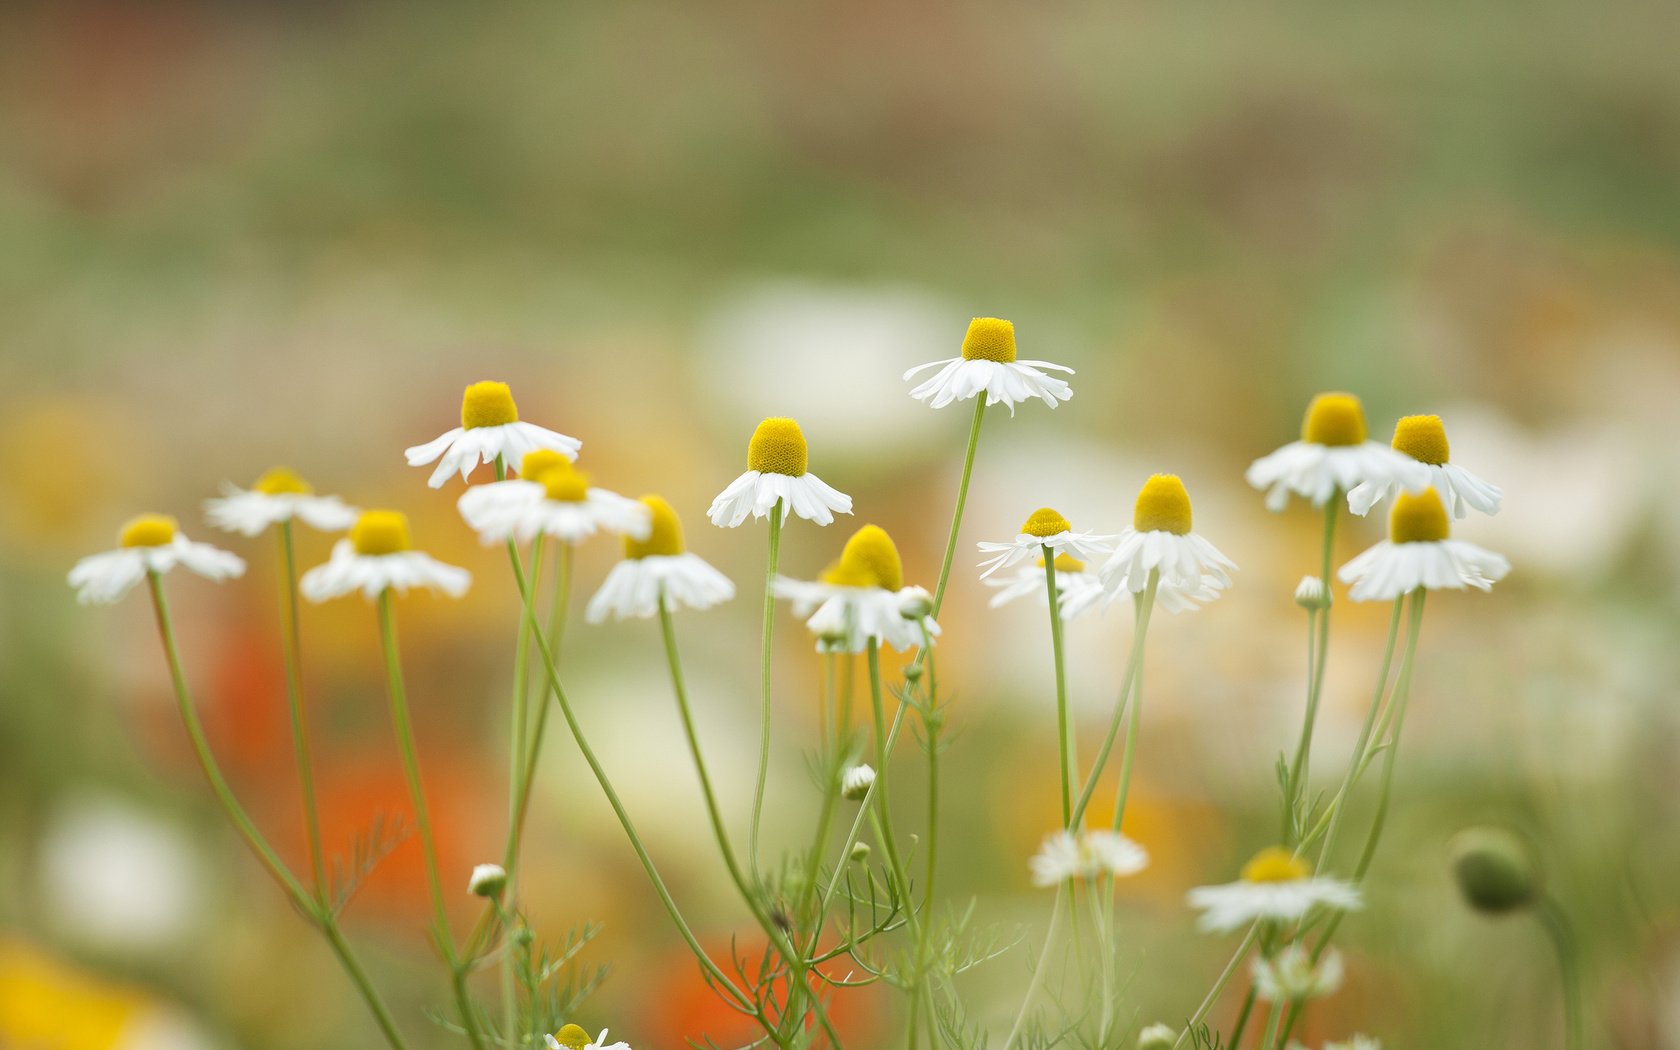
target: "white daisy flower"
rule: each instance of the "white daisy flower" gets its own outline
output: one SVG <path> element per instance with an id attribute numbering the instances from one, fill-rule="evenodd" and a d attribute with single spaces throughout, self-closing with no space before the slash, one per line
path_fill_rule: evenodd
<path id="1" fill-rule="evenodd" d="M 1101 608 L 1104 589 L 1097 573 L 1087 570 L 1085 562 L 1063 553 L 1054 557 L 1059 612 L 1063 620 L 1070 620 L 1085 613 Z M 985 584 L 997 590 L 988 604 L 996 608 L 1023 597 L 1036 595 L 1041 605 L 1049 605 L 1044 568 L 1044 559 L 1041 554 L 1032 565 L 1021 565 L 1010 573 L 990 577 L 984 580 Z"/>
<path id="2" fill-rule="evenodd" d="M 412 548 L 408 521 L 404 513 L 388 510 L 363 510 L 350 530 L 349 536 L 335 543 L 328 562 L 307 571 L 299 581 L 300 592 L 312 602 L 323 602 L 360 590 L 370 602 L 389 589 L 401 594 L 414 587 L 425 587 L 458 599 L 467 592 L 471 575 L 464 569 L 445 564 Z"/>
<path id="3" fill-rule="evenodd" d="M 296 519 L 318 530 L 335 532 L 347 529 L 356 517 L 356 509 L 346 505 L 336 496 L 317 496 L 310 485 L 289 468 L 278 466 L 267 471 L 247 491 L 225 482 L 222 497 L 206 500 L 206 518 L 215 527 L 253 537 L 271 526 Z"/>
<path id="4" fill-rule="evenodd" d="M 1302 944 L 1295 942 L 1269 958 L 1259 957 L 1254 960 L 1251 969 L 1257 997 L 1266 1001 L 1296 1001 L 1327 996 L 1338 990 L 1342 985 L 1344 969 L 1341 953 L 1332 948 L 1325 953 L 1315 966 L 1312 961 L 1311 952 Z"/>
<path id="5" fill-rule="evenodd" d="M 1303 420 L 1301 440 L 1286 445 L 1252 463 L 1246 474 L 1246 481 L 1255 488 L 1268 490 L 1266 504 L 1272 511 L 1282 510 L 1292 492 L 1309 499 L 1314 507 L 1321 507 L 1337 492 L 1345 494 L 1365 483 L 1398 487 L 1414 493 L 1429 485 L 1429 468 L 1403 453 L 1369 439 L 1362 404 L 1353 394 L 1327 393 L 1315 396 Z"/>
<path id="6" fill-rule="evenodd" d="M 1074 878 L 1091 879 L 1103 874 L 1126 876 L 1142 871 L 1148 864 L 1147 852 L 1140 845 L 1117 832 L 1100 829 L 1083 831 L 1076 835 L 1063 829 L 1049 835 L 1029 863 L 1033 883 L 1036 887 L 1046 888 Z"/>
<path id="7" fill-rule="evenodd" d="M 928 616 L 908 616 L 906 612 L 922 612 L 931 603 L 922 587 L 904 587 L 902 563 L 895 544 L 884 530 L 872 524 L 861 527 L 848 540 L 839 559 L 825 570 L 817 581 L 803 581 L 777 576 L 772 582 L 773 595 L 791 601 L 795 615 L 807 618 L 807 626 L 817 637 L 817 649 L 823 652 L 864 653 L 870 640 L 902 652 L 916 646 L 931 645 L 940 632 L 940 626 Z"/>
<path id="8" fill-rule="evenodd" d="M 774 416 L 761 421 L 750 440 L 747 459 L 749 469 L 726 487 L 714 500 L 707 514 L 714 525 L 732 528 L 741 525 L 750 514 L 754 519 L 766 517 L 780 504 L 783 522 L 790 512 L 821 525 L 831 524 L 834 512 L 851 514 L 852 498 L 834 489 L 808 470 L 808 445 L 796 420 Z"/>
<path id="9" fill-rule="evenodd" d="M 491 863 L 474 865 L 469 878 L 469 892 L 473 895 L 485 898 L 499 897 L 506 886 L 508 879 L 507 871 L 500 865 Z"/>
<path id="10" fill-rule="evenodd" d="M 1461 589 L 1472 587 L 1485 591 L 1510 572 L 1510 563 L 1505 557 L 1467 542 L 1450 538 L 1448 517 L 1440 496 L 1431 488 L 1417 495 L 1402 493 L 1395 498 L 1390 516 L 1390 539 L 1375 544 L 1340 568 L 1338 577 L 1351 585 L 1349 596 L 1355 601 L 1395 599 L 1420 587 L 1430 589 Z"/>
<path id="11" fill-rule="evenodd" d="M 616 564 L 586 607 L 587 622 L 599 623 L 607 619 L 651 618 L 658 613 L 662 598 L 672 608 L 706 609 L 734 596 L 733 583 L 696 554 L 686 552 L 681 523 L 673 508 L 661 497 L 649 495 L 640 500 L 650 513 L 650 529 L 642 540 L 626 534 L 624 559 Z"/>
<path id="12" fill-rule="evenodd" d="M 642 503 L 594 486 L 566 457 L 548 448 L 527 453 L 519 465 L 519 477 L 470 487 L 457 502 L 462 517 L 487 545 L 514 539 L 527 543 L 539 534 L 575 544 L 601 530 L 645 539 L 651 527 L 651 514 Z"/>
<path id="13" fill-rule="evenodd" d="M 1055 554 L 1065 553 L 1087 562 L 1110 552 L 1112 537 L 1085 532 L 1074 533 L 1067 519 L 1051 508 L 1039 508 L 1025 521 L 1018 536 L 1014 540 L 1005 542 L 978 542 L 977 549 L 983 554 L 993 555 L 980 562 L 982 580 L 994 573 L 1042 557 L 1046 547 Z"/>
<path id="14" fill-rule="evenodd" d="M 1203 537 L 1191 531 L 1192 515 L 1191 501 L 1179 476 L 1156 474 L 1147 479 L 1135 502 L 1133 524 L 1118 536 L 1114 552 L 1100 570 L 1110 603 L 1122 594 L 1141 594 L 1146 588 L 1151 571 L 1159 573 L 1155 600 L 1173 613 L 1196 608 L 1198 603 L 1213 600 L 1230 584 L 1236 565 Z"/>
<path id="15" fill-rule="evenodd" d="M 876 771 L 869 764 L 860 764 L 846 768 L 842 776 L 841 793 L 846 800 L 859 801 L 865 797 L 876 780 Z"/>
<path id="16" fill-rule="evenodd" d="M 132 519 L 120 531 L 118 549 L 88 556 L 78 561 L 68 574 L 68 583 L 77 590 L 78 601 L 84 604 L 108 604 L 118 601 L 151 572 L 165 573 L 179 565 L 209 579 L 218 581 L 243 575 L 246 563 L 238 556 L 207 544 L 191 541 L 179 533 L 175 519 L 163 515 L 147 514 Z"/>
<path id="17" fill-rule="evenodd" d="M 1339 879 L 1312 876 L 1309 863 L 1285 848 L 1273 846 L 1262 850 L 1244 866 L 1239 881 L 1227 884 L 1192 888 L 1185 897 L 1189 905 L 1202 911 L 1198 926 L 1206 932 L 1228 932 L 1260 920 L 1291 922 L 1302 918 L 1313 909 L 1320 906 L 1336 910 L 1358 910 L 1363 904 L 1357 888 Z"/>
<path id="18" fill-rule="evenodd" d="M 1445 499 L 1454 518 L 1463 519 L 1471 508 L 1488 515 L 1498 514 L 1503 498 L 1503 490 L 1449 460 L 1449 446 L 1440 417 L 1435 415 L 1403 416 L 1396 424 L 1392 448 L 1425 465 L 1430 473 L 1430 484 Z M 1364 516 L 1378 501 L 1396 494 L 1399 486 L 1391 482 L 1386 484 L 1367 481 L 1349 491 L 1349 507 L 1356 515 Z"/>
<path id="19" fill-rule="evenodd" d="M 606 1041 L 608 1030 L 603 1029 L 592 1041 L 584 1029 L 574 1024 L 566 1024 L 557 1034 L 544 1036 L 547 1046 L 551 1050 L 631 1050 L 628 1043 L 620 1041 L 609 1044 Z"/>
<path id="20" fill-rule="evenodd" d="M 440 488 L 457 470 L 464 482 L 477 465 L 493 463 L 499 456 L 508 465 L 520 463 L 527 453 L 539 449 L 549 449 L 575 460 L 581 445 L 580 440 L 519 420 L 516 404 L 506 383 L 482 381 L 468 386 L 464 393 L 461 413 L 462 425 L 448 431 L 433 441 L 407 449 L 405 453 L 409 466 L 419 466 L 439 462 L 428 480 L 429 487 Z"/>
<path id="21" fill-rule="evenodd" d="M 1002 402 L 1013 412 L 1015 404 L 1038 397 L 1052 409 L 1071 398 L 1071 388 L 1065 380 L 1045 374 L 1045 369 L 1074 374 L 1072 368 L 1043 361 L 1018 360 L 1014 329 L 1011 321 L 995 318 L 972 318 L 959 357 L 922 364 L 903 373 L 905 381 L 931 368 L 939 371 L 913 388 L 909 395 L 936 408 L 972 398 L 984 390 L 988 406 Z"/>

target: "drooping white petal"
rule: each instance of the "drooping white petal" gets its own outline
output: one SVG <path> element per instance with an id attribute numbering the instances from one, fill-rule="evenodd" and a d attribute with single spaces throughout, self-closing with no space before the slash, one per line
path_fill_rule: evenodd
<path id="1" fill-rule="evenodd" d="M 999 403 L 1007 404 L 1012 414 L 1017 403 L 1036 398 L 1052 408 L 1071 398 L 1071 387 L 1066 381 L 1046 374 L 1046 369 L 1072 374 L 1072 368 L 1042 361 L 1019 360 L 1010 362 L 957 358 L 920 365 L 905 372 L 904 380 L 930 368 L 939 369 L 934 375 L 915 386 L 909 393 L 912 398 L 926 402 L 936 409 L 958 401 L 969 400 L 984 391 L 987 406 Z"/>
<path id="2" fill-rule="evenodd" d="M 735 479 L 715 498 L 707 514 L 714 525 L 731 528 L 741 525 L 749 515 L 755 519 L 767 517 L 780 502 L 784 522 L 790 513 L 823 526 L 833 523 L 835 513 L 851 513 L 852 502 L 850 497 L 834 489 L 811 472 L 797 476 L 749 470 Z"/>
<path id="3" fill-rule="evenodd" d="M 439 488 L 457 471 L 465 482 L 477 465 L 493 463 L 498 457 L 511 468 L 516 468 L 527 453 L 546 448 L 575 461 L 582 444 L 581 440 L 523 421 L 469 428 L 456 427 L 430 442 L 406 449 L 405 456 L 410 466 L 422 466 L 437 460 L 437 465 L 428 480 L 429 487 Z"/>
<path id="4" fill-rule="evenodd" d="M 1282 509 L 1291 493 L 1307 498 L 1314 507 L 1322 507 L 1334 491 L 1349 494 L 1362 484 L 1393 485 L 1411 492 L 1419 492 L 1430 485 L 1430 473 L 1426 465 L 1381 443 L 1368 441 L 1356 445 L 1330 446 L 1297 440 L 1251 463 L 1244 477 L 1252 487 L 1267 490 L 1267 508 L 1275 511 Z"/>
<path id="5" fill-rule="evenodd" d="M 662 596 L 672 609 L 687 608 L 702 610 L 734 597 L 734 584 L 692 551 L 676 555 L 656 555 L 624 559 L 613 567 L 586 607 L 586 620 L 597 624 L 610 617 L 614 619 L 649 618 L 657 614 Z"/>

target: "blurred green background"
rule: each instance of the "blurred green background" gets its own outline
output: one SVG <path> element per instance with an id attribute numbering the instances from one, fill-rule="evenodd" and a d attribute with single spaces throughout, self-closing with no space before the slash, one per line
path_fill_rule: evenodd
<path id="1" fill-rule="evenodd" d="M 69 1 L 0 10 L 0 1048 L 344 1048 L 377 1039 L 328 955 L 218 819 L 184 745 L 144 601 L 79 609 L 62 575 L 138 510 L 165 511 L 253 562 L 234 586 L 171 578 L 198 698 L 235 787 L 289 858 L 301 859 L 268 544 L 208 535 L 200 500 L 282 461 L 354 503 L 406 509 L 421 547 L 476 573 L 466 601 L 413 597 L 400 610 L 423 757 L 451 883 L 499 850 L 505 803 L 505 720 L 516 598 L 497 551 L 483 549 L 400 452 L 454 425 L 461 387 L 483 377 L 511 382 L 525 418 L 583 438 L 583 465 L 607 488 L 665 493 L 686 517 L 691 545 L 742 585 L 729 606 L 679 620 L 705 740 L 742 824 L 751 788 L 763 529 L 715 530 L 702 517 L 763 415 L 799 417 L 816 471 L 898 539 L 911 581 L 934 582 L 968 419 L 909 401 L 903 369 L 955 353 L 969 315 L 1012 317 L 1024 354 L 1076 367 L 1071 403 L 989 415 L 939 651 L 960 734 L 948 757 L 945 888 L 1024 940 L 967 986 L 994 1031 L 1017 1003 L 1050 901 L 1027 885 L 1025 859 L 1055 822 L 1053 698 L 1046 623 L 1031 603 L 988 611 L 968 553 L 1048 503 L 1085 528 L 1115 532 L 1151 470 L 1183 473 L 1203 532 L 1243 566 L 1229 597 L 1152 631 L 1133 833 L 1155 862 L 1122 889 L 1122 954 L 1140 1023 L 1183 1018 L 1227 957 L 1230 943 L 1194 933 L 1182 890 L 1226 878 L 1275 832 L 1273 759 L 1298 730 L 1305 646 L 1291 591 L 1316 560 L 1316 518 L 1300 506 L 1270 517 L 1240 479 L 1249 460 L 1290 439 L 1313 391 L 1344 388 L 1363 395 L 1378 439 L 1403 412 L 1441 412 L 1458 461 L 1507 488 L 1505 512 L 1458 528 L 1516 565 L 1497 591 L 1430 602 L 1393 816 L 1361 914 L 1344 924 L 1348 988 L 1308 1012 L 1308 1043 L 1369 1031 L 1394 1047 L 1560 1046 L 1556 975 L 1537 927 L 1470 916 L 1447 881 L 1444 842 L 1466 822 L 1511 823 L 1540 842 L 1552 887 L 1581 924 L 1593 1047 L 1680 1047 L 1680 840 L 1675 802 L 1680 456 L 1671 421 L 1680 392 L 1680 10 L 1670 3 L 1144 4 L 157 3 Z M 541 774 L 524 890 L 548 933 L 591 919 L 606 925 L 587 957 L 614 970 L 579 1022 L 645 1049 L 740 1034 L 698 980 L 568 738 L 556 733 Z M 711 849 L 649 624 L 576 629 L 564 658 L 586 723 L 708 944 L 750 928 Z M 385 713 L 372 611 L 351 600 L 305 611 L 306 657 L 329 839 L 342 851 L 373 817 L 407 809 Z M 425 941 L 419 857 L 406 844 L 351 906 L 350 927 L 411 1033 L 449 1045 L 423 1018 L 445 991 Z M 801 844 L 816 803 L 805 769 L 819 665 L 785 610 L 777 624 L 778 733 L 769 842 Z M 1328 780 L 1351 745 L 1382 641 L 1387 611 L 1339 605 L 1315 773 Z M 1104 721 L 1131 631 L 1118 611 L 1070 630 L 1071 683 L 1087 734 Z M 838 552 L 850 524 L 790 527 L 783 566 L 808 577 Z M 862 992 L 838 1005 L 857 1046 L 887 1038 L 896 1003 Z M 586 593 L 618 553 L 598 541 L 579 558 Z M 1381 536 L 1373 520 L 1343 531 L 1339 560 Z M 329 539 L 305 537 L 303 564 L 324 559 Z"/>

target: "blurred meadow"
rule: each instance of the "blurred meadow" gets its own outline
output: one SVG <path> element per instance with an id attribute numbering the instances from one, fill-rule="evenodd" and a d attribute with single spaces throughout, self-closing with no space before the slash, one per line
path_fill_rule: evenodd
<path id="1" fill-rule="evenodd" d="M 1363 1030 L 1396 1047 L 1560 1047 L 1556 966 L 1534 924 L 1473 915 L 1452 887 L 1444 843 L 1471 822 L 1515 826 L 1537 842 L 1550 884 L 1582 932 L 1591 1047 L 1680 1048 L 1680 441 L 1680 9 L 1671 4 L 1009 4 L 121 3 L 6 4 L 0 25 L 0 1049 L 329 1050 L 376 1045 L 376 1034 L 339 971 L 215 811 L 182 735 L 145 600 L 79 608 L 63 575 L 135 513 L 155 509 L 252 562 L 237 584 L 171 579 L 189 675 L 232 786 L 290 861 L 304 850 L 276 622 L 273 544 L 212 533 L 200 502 L 281 462 L 355 504 L 406 510 L 420 547 L 475 573 L 464 601 L 415 596 L 400 605 L 410 691 L 449 886 L 500 850 L 506 815 L 506 710 L 518 601 L 501 551 L 483 546 L 400 453 L 456 424 L 461 387 L 487 377 L 511 383 L 523 417 L 584 439 L 583 466 L 608 488 L 669 497 L 695 549 L 740 585 L 735 601 L 679 620 L 704 743 L 736 817 L 752 794 L 763 529 L 715 530 L 703 517 L 762 416 L 796 416 L 810 441 L 812 469 L 856 500 L 855 522 L 788 526 L 783 571 L 810 579 L 867 520 L 893 532 L 913 584 L 937 576 L 968 425 L 963 405 L 934 412 L 906 397 L 905 368 L 955 354 L 970 315 L 1012 318 L 1025 356 L 1074 366 L 1072 401 L 989 413 L 944 614 L 939 675 L 955 695 L 943 814 L 942 887 L 1022 943 L 964 979 L 994 1031 L 1012 1017 L 1049 909 L 1025 862 L 1056 819 L 1055 727 L 1047 624 L 1032 601 L 988 610 L 972 543 L 1010 537 L 1035 506 L 1056 506 L 1080 529 L 1117 532 L 1151 471 L 1180 472 L 1196 498 L 1196 525 L 1242 567 L 1230 595 L 1194 614 L 1159 617 L 1150 641 L 1137 784 L 1126 824 L 1153 864 L 1120 888 L 1121 957 L 1140 1024 L 1185 1017 L 1230 953 L 1230 939 L 1196 933 L 1183 889 L 1225 879 L 1277 830 L 1275 759 L 1299 730 L 1305 655 L 1294 585 L 1317 561 L 1318 517 L 1298 503 L 1273 516 L 1242 480 L 1250 460 L 1295 437 L 1303 405 L 1319 389 L 1360 393 L 1379 441 L 1401 413 L 1441 413 L 1458 458 L 1507 490 L 1505 511 L 1457 529 L 1515 565 L 1493 594 L 1445 594 L 1429 605 L 1394 807 L 1362 911 L 1344 924 L 1347 988 L 1310 1009 L 1298 1036 L 1311 1046 Z M 703 984 L 558 721 L 540 771 L 521 894 L 540 925 L 604 924 L 585 958 L 612 968 L 581 1022 L 646 1050 L 748 1035 Z M 711 946 L 753 929 L 716 860 L 650 624 L 579 625 L 563 653 L 570 692 L 675 892 Z M 359 599 L 304 608 L 305 669 L 328 842 L 340 854 L 372 819 L 408 809 L 386 712 L 374 613 Z M 410 840 L 389 857 L 348 909 L 348 926 L 417 1046 L 460 1045 L 423 1019 L 446 995 L 426 934 L 420 852 Z M 766 839 L 772 852 L 804 844 L 817 797 L 805 767 L 821 665 L 785 607 L 776 620 L 776 741 Z M 1340 601 L 1314 773 L 1331 787 L 1362 716 L 1388 610 Z M 1083 725 L 1102 727 L 1125 660 L 1131 620 L 1120 609 L 1069 627 L 1071 693 Z M 898 1030 L 892 997 L 862 990 L 834 1006 L 853 1045 L 877 1046 Z M 580 602 L 620 554 L 614 540 L 579 550 Z M 1338 563 L 1382 536 L 1379 514 L 1344 526 Z M 331 540 L 305 530 L 300 564 L 323 561 Z M 464 890 L 451 903 L 460 929 L 477 913 Z"/>

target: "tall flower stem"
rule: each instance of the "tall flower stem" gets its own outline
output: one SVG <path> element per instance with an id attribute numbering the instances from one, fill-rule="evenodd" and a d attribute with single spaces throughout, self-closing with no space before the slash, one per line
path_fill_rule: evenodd
<path id="1" fill-rule="evenodd" d="M 1241 962 L 1255 942 L 1259 931 L 1259 922 L 1251 927 L 1227 964 L 1199 1006 L 1189 1019 L 1173 1045 L 1173 1050 L 1180 1050 L 1192 1036 L 1192 1031 L 1203 1022 Z"/>
<path id="2" fill-rule="evenodd" d="M 570 543 L 562 543 L 559 550 L 557 576 L 551 598 L 548 629 L 548 646 L 558 659 L 565 633 L 573 574 L 574 548 Z M 534 726 L 529 735 L 529 745 L 523 780 L 523 789 L 515 827 L 523 828 L 529 810 L 536 767 L 543 747 L 550 706 L 547 701 L 550 694 L 550 686 L 545 681 L 539 691 L 540 699 L 536 709 Z"/>
<path id="3" fill-rule="evenodd" d="M 1063 826 L 1070 826 L 1073 809 L 1073 786 L 1077 760 L 1074 753 L 1076 747 L 1069 721 L 1062 619 L 1060 614 L 1059 597 L 1056 579 L 1055 552 L 1048 544 L 1042 544 L 1041 550 L 1044 563 L 1054 667 L 1060 768 L 1060 782 Z"/>
<path id="4" fill-rule="evenodd" d="M 932 616 L 938 618 L 953 562 L 955 550 L 968 492 L 987 399 L 982 395 L 977 394 L 959 487 L 948 538 L 932 603 Z"/>
<path id="5" fill-rule="evenodd" d="M 1289 793 L 1286 810 L 1289 838 L 1294 839 L 1297 806 L 1304 789 L 1304 781 L 1310 771 L 1310 751 L 1327 663 L 1327 653 L 1330 622 L 1330 604 L 1326 605 L 1309 618 L 1309 633 L 1316 626 L 1317 632 L 1315 665 L 1309 668 L 1310 681 L 1301 737 L 1289 771 Z M 1327 598 L 1333 590 L 1330 575 L 1336 522 L 1341 499 L 1340 489 L 1334 489 L 1326 500 L 1321 558 L 1321 578 Z"/>
<path id="6" fill-rule="evenodd" d="M 522 803 L 525 798 L 529 748 L 528 735 L 531 720 L 529 714 L 529 667 L 530 633 L 521 617 L 516 638 L 511 709 L 510 716 L 508 831 L 503 863 L 512 881 L 515 877 L 522 836 Z M 543 537 L 539 535 L 533 542 L 529 572 L 533 588 L 541 582 L 544 548 Z M 510 545 L 510 555 L 517 557 L 517 551 Z"/>
<path id="7" fill-rule="evenodd" d="M 1111 718 L 1111 722 L 1077 803 L 1068 827 L 1070 831 L 1081 821 L 1099 783 L 1101 774 L 1109 758 L 1122 721 L 1128 710 L 1129 702 L 1141 672 L 1142 653 L 1158 591 L 1159 577 L 1158 570 L 1152 570 L 1144 591 L 1138 599 L 1132 648 Z"/>
<path id="8" fill-rule="evenodd" d="M 1018 1039 L 1024 1027 L 1034 1000 L 1045 981 L 1050 964 L 1051 953 L 1055 942 L 1061 918 L 1063 901 L 1067 898 L 1071 914 L 1072 906 L 1070 882 L 1064 881 L 1058 884 L 1055 898 L 1053 902 L 1051 919 L 1039 957 L 1015 1020 L 1005 1041 L 1003 1050 L 1008 1050 Z"/>
<path id="9" fill-rule="evenodd" d="M 1362 770 L 1372 732 L 1387 685 L 1405 600 L 1403 596 L 1394 601 L 1384 652 L 1374 692 L 1340 788 L 1330 804 L 1329 821 L 1319 859 L 1319 867 L 1323 868 L 1330 858 L 1347 805 L 1348 799 Z M 1310 846 L 1312 836 L 1308 835 L 1300 844 L 1303 849 Z"/>
<path id="10" fill-rule="evenodd" d="M 1565 1050 L 1580 1050 L 1584 1045 L 1584 1016 L 1582 979 L 1580 971 L 1578 946 L 1571 922 L 1557 901 L 1548 895 L 1542 898 L 1536 907 L 1536 915 L 1552 941 L 1559 961 L 1566 1029 Z"/>
<path id="11" fill-rule="evenodd" d="M 305 821 L 309 854 L 316 898 L 325 903 L 328 889 L 312 765 L 307 713 L 302 696 L 301 675 L 301 636 L 292 523 L 288 520 L 280 523 L 277 532 L 281 578 L 281 624 L 283 639 L 283 659 L 288 691 L 288 704 Z"/>
<path id="12" fill-rule="evenodd" d="M 773 585 L 778 566 L 781 533 L 785 511 L 785 501 L 779 499 L 771 510 L 769 522 L 767 566 L 765 580 L 761 656 L 761 685 L 760 738 L 757 771 L 753 805 L 750 822 L 749 861 L 755 884 L 758 880 L 758 858 L 762 813 L 768 778 L 772 708 L 772 647 L 775 604 Z"/>
<path id="13" fill-rule="evenodd" d="M 1132 684 L 1128 725 L 1122 760 L 1114 812 L 1111 821 L 1111 827 L 1116 832 L 1120 832 L 1129 797 L 1135 753 L 1141 733 L 1142 681 L 1144 661 L 1143 640 L 1158 587 L 1158 570 L 1152 570 L 1144 594 L 1138 601 L 1138 625 L 1135 631 L 1134 652 L 1131 661 L 1131 680 Z"/>

